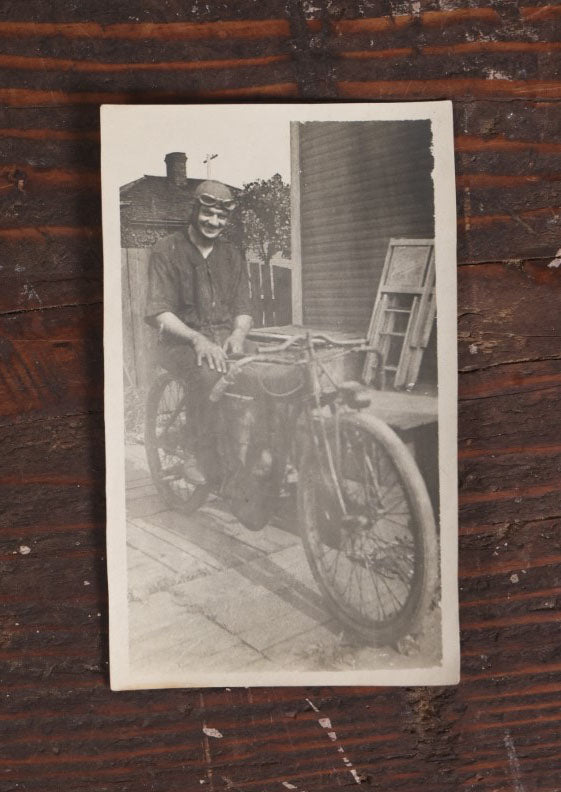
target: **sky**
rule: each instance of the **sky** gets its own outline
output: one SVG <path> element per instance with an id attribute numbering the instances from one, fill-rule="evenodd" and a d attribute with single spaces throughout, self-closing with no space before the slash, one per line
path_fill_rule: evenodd
<path id="1" fill-rule="evenodd" d="M 119 125 L 114 125 L 112 148 L 121 151 L 121 156 L 113 158 L 113 167 L 117 169 L 118 184 L 122 185 L 146 175 L 164 176 L 166 172 L 164 158 L 167 153 L 178 151 L 187 154 L 187 175 L 191 178 L 207 178 L 206 165 L 202 163 L 207 154 L 218 154 L 211 164 L 211 177 L 237 187 L 256 179 L 266 179 L 277 173 L 281 174 L 285 182 L 290 183 L 290 131 L 288 118 L 266 113 L 255 114 L 247 105 L 236 108 L 225 106 L 146 106 L 138 107 L 124 106 Z"/>

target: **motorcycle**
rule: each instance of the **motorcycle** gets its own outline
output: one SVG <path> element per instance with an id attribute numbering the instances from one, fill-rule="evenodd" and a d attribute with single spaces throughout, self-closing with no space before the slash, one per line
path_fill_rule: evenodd
<path id="1" fill-rule="evenodd" d="M 164 372 L 154 382 L 147 399 L 145 444 L 149 468 L 158 493 L 169 507 L 190 515 L 212 495 L 219 496 L 246 527 L 256 531 L 280 514 L 287 500 L 294 505 L 297 526 L 313 576 L 332 615 L 371 646 L 391 645 L 417 629 L 428 611 L 438 583 L 438 541 L 431 499 L 413 456 L 393 429 L 373 413 L 368 389 L 353 381 L 336 382 L 332 364 L 347 355 L 371 351 L 362 341 L 336 339 L 325 333 L 304 333 L 280 343 L 261 346 L 255 353 L 230 361 L 227 372 L 215 385 L 209 397 L 217 405 L 224 469 L 213 492 L 201 476 L 193 446 L 194 429 L 189 383 Z M 267 381 L 272 366 L 283 367 L 285 388 Z M 250 366 L 259 391 L 238 386 Z"/>

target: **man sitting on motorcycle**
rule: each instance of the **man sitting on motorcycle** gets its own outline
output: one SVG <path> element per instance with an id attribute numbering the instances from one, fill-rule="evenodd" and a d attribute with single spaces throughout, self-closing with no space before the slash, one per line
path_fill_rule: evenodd
<path id="1" fill-rule="evenodd" d="M 188 382 L 195 411 L 194 423 L 197 461 L 207 483 L 214 485 L 219 477 L 220 463 L 218 457 L 216 409 L 207 398 L 213 386 L 226 370 L 226 360 L 229 353 L 238 354 L 242 352 L 247 334 L 252 325 L 251 308 L 247 270 L 242 254 L 235 246 L 221 238 L 236 204 L 230 188 L 221 182 L 206 180 L 195 189 L 193 211 L 187 227 L 158 241 L 152 251 L 149 265 L 146 321 L 159 330 L 158 362 L 175 376 Z"/>

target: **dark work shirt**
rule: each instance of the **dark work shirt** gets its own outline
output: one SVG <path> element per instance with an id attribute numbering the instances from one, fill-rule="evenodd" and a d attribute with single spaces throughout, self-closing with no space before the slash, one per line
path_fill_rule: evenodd
<path id="1" fill-rule="evenodd" d="M 155 326 L 155 317 L 164 312 L 172 312 L 188 326 L 215 340 L 224 330 L 232 331 L 235 317 L 242 314 L 251 315 L 251 305 L 246 265 L 241 253 L 230 243 L 217 240 L 206 260 L 189 238 L 186 230 L 172 234 L 158 241 L 152 250 L 149 264 L 146 321 Z M 179 343 L 170 337 L 163 340 L 169 343 Z"/>

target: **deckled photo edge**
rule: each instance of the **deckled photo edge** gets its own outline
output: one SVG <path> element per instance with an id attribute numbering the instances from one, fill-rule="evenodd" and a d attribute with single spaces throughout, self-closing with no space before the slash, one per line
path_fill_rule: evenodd
<path id="1" fill-rule="evenodd" d="M 457 584 L 457 378 L 456 317 L 456 232 L 452 114 L 450 101 L 402 104 L 318 105 L 243 105 L 172 107 L 102 106 L 101 116 L 104 294 L 105 420 L 107 476 L 107 544 L 110 626 L 110 672 L 112 689 L 119 690 L 147 687 L 178 687 L 286 685 L 404 685 L 419 684 L 455 684 L 459 678 L 458 604 Z M 229 113 L 281 114 L 287 121 L 430 120 L 433 134 L 434 171 L 436 288 L 438 309 L 438 433 L 440 496 L 440 554 L 442 634 L 442 664 L 432 667 L 328 672 L 285 671 L 212 674 L 185 672 L 185 678 L 154 679 L 129 670 L 128 627 L 124 450 L 124 405 L 120 246 L 119 178 L 114 174 L 115 161 L 127 154 L 122 149 L 124 123 L 133 126 L 145 114 L 203 114 L 210 110 Z"/>

